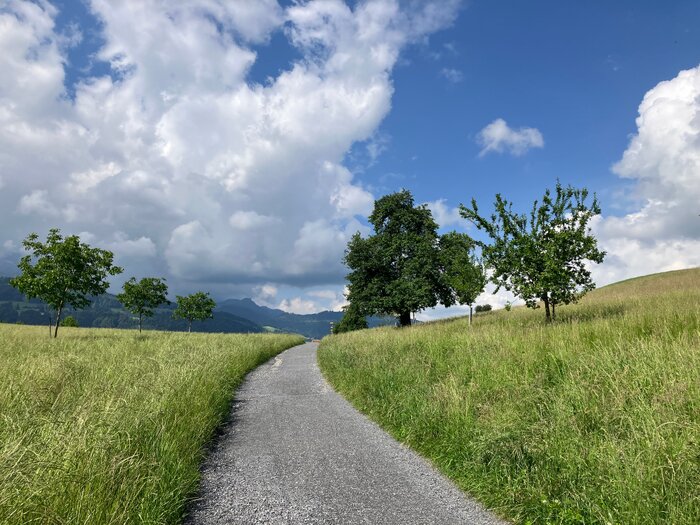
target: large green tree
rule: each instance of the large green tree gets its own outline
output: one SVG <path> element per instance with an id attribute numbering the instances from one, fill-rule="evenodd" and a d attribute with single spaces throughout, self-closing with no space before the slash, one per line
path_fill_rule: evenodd
<path id="1" fill-rule="evenodd" d="M 127 310 L 133 314 L 138 316 L 139 328 L 140 333 L 142 330 L 143 317 L 153 317 L 154 309 L 163 304 L 170 303 L 167 299 L 167 293 L 168 289 L 165 279 L 148 277 L 137 281 L 134 276 L 124 283 L 123 288 L 123 292 L 117 295 L 117 298 Z"/>
<path id="2" fill-rule="evenodd" d="M 70 306 L 75 309 L 83 309 L 91 303 L 90 296 L 97 296 L 106 292 L 109 286 L 107 276 L 120 274 L 124 270 L 113 264 L 113 253 L 81 243 L 79 237 L 74 235 L 63 238 L 59 229 L 50 229 L 45 242 L 41 242 L 36 232 L 31 234 L 23 241 L 24 249 L 30 253 L 22 257 L 18 265 L 22 274 L 10 280 L 10 284 L 30 299 L 37 298 L 45 302 L 55 313 L 53 336 L 56 337 L 64 308 Z"/>
<path id="3" fill-rule="evenodd" d="M 454 297 L 444 275 L 436 224 L 429 209 L 425 205 L 415 206 L 411 192 L 404 190 L 378 199 L 369 220 L 374 229 L 374 235 L 364 238 L 357 232 L 347 246 L 344 262 L 351 271 L 347 277 L 349 284 L 348 300 L 363 315 L 397 315 L 401 326 L 410 325 L 412 312 L 435 306 L 439 301 L 447 307 L 454 303 Z"/>
<path id="4" fill-rule="evenodd" d="M 493 272 L 491 278 L 498 288 L 502 287 L 521 297 L 529 308 L 538 308 L 540 301 L 544 304 L 547 322 L 555 317 L 556 305 L 573 302 L 595 287 L 588 266 L 589 262 L 601 263 L 606 253 L 598 249 L 597 241 L 589 229 L 590 220 L 601 212 L 596 196 L 588 203 L 588 190 L 562 186 L 558 181 L 554 194 L 547 188 L 541 201 L 535 201 L 529 215 L 514 212 L 511 203 L 497 193 L 494 207 L 495 211 L 489 219 L 479 214 L 476 201 L 472 199 L 471 207 L 460 206 L 460 214 L 489 236 L 490 244 L 479 242 L 485 263 Z"/>
<path id="5" fill-rule="evenodd" d="M 455 232 L 450 232 L 440 236 L 440 254 L 446 278 L 452 292 L 454 303 L 469 305 L 469 321 L 471 325 L 473 314 L 472 307 L 477 298 L 484 290 L 487 280 L 483 266 L 474 254 L 475 243 L 468 235 Z"/>
<path id="6" fill-rule="evenodd" d="M 177 306 L 173 314 L 174 318 L 184 319 L 188 321 L 188 332 L 191 332 L 192 322 L 196 320 L 202 321 L 213 317 L 213 311 L 216 306 L 215 302 L 209 295 L 209 293 L 197 292 L 187 296 L 176 296 L 177 300 Z"/>

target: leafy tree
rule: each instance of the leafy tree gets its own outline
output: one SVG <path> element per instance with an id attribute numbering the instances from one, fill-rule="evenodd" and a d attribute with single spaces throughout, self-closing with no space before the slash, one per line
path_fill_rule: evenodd
<path id="1" fill-rule="evenodd" d="M 132 277 L 123 284 L 123 292 L 117 295 L 117 298 L 129 312 L 138 316 L 139 322 L 139 332 L 142 332 L 142 323 L 143 317 L 152 317 L 154 313 L 154 309 L 163 304 L 170 303 L 167 299 L 167 294 L 168 288 L 165 279 L 157 278 L 144 278 L 137 282 L 136 278 Z"/>
<path id="2" fill-rule="evenodd" d="M 368 328 L 366 317 L 360 312 L 358 308 L 351 303 L 351 304 L 344 308 L 344 314 L 340 321 L 333 326 L 333 333 L 338 334 L 346 332 Z"/>
<path id="3" fill-rule="evenodd" d="M 79 327 L 79 325 L 76 319 L 72 316 L 66 316 L 61 322 L 61 326 L 64 327 Z"/>
<path id="4" fill-rule="evenodd" d="M 69 306 L 77 310 L 87 307 L 92 301 L 87 297 L 104 294 L 110 285 L 106 280 L 107 276 L 120 274 L 124 269 L 113 265 L 113 252 L 92 247 L 81 242 L 77 235 L 62 237 L 59 229 L 51 229 L 44 244 L 34 232 L 23 241 L 24 248 L 31 253 L 21 258 L 18 266 L 21 271 L 20 275 L 10 280 L 10 284 L 30 299 L 37 298 L 49 305 L 55 312 L 55 328 L 53 334 L 56 338 L 63 308 Z"/>
<path id="5" fill-rule="evenodd" d="M 188 332 L 191 332 L 192 321 L 197 320 L 202 321 L 206 319 L 213 318 L 213 310 L 216 305 L 215 301 L 209 296 L 209 293 L 197 292 L 188 296 L 176 296 L 177 300 L 177 306 L 173 314 L 174 318 L 184 319 L 188 321 Z"/>
<path id="6" fill-rule="evenodd" d="M 487 279 L 483 266 L 473 254 L 474 242 L 469 236 L 455 232 L 450 232 L 441 236 L 440 241 L 440 251 L 446 279 L 452 291 L 454 303 L 469 305 L 469 323 L 472 324 L 472 306 L 478 296 L 483 292 Z"/>
<path id="7" fill-rule="evenodd" d="M 492 279 L 498 288 L 503 287 L 524 299 L 528 307 L 537 308 L 540 301 L 544 304 L 547 322 L 554 318 L 556 305 L 574 302 L 588 291 L 594 288 L 587 262 L 602 263 L 605 253 L 598 249 L 596 240 L 588 226 L 591 218 L 601 213 L 595 194 L 591 203 L 587 205 L 588 190 L 569 187 L 565 188 L 557 181 L 555 196 L 547 189 L 541 202 L 535 201 L 529 215 L 515 213 L 512 209 L 512 203 L 503 199 L 500 194 L 496 194 L 495 212 L 489 220 L 479 214 L 476 202 L 473 198 L 471 208 L 460 205 L 460 214 L 473 223 L 477 228 L 486 232 L 492 241 L 489 245 L 479 242 L 485 262 L 493 271 Z"/>
<path id="8" fill-rule="evenodd" d="M 445 278 L 439 251 L 439 240 L 436 224 L 427 206 L 414 206 L 414 200 L 409 190 L 402 191 L 385 196 L 375 202 L 374 209 L 369 218 L 375 233 L 365 239 L 357 232 L 349 242 L 345 255 L 344 262 L 351 271 L 348 275 L 349 287 L 348 300 L 364 315 L 397 315 L 401 326 L 410 325 L 412 312 L 435 306 L 439 301 L 446 306 L 453 304 L 454 296 Z"/>
<path id="9" fill-rule="evenodd" d="M 479 313 L 484 312 L 488 312 L 492 310 L 492 306 L 489 304 L 486 304 L 482 305 L 477 305 L 475 309 L 476 312 Z M 507 310 L 511 309 L 507 305 L 511 303 L 507 303 L 506 308 Z"/>

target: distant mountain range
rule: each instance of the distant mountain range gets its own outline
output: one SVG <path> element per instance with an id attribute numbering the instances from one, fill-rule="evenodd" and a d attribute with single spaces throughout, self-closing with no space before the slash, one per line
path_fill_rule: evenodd
<path id="1" fill-rule="evenodd" d="M 312 338 L 320 338 L 330 333 L 330 322 L 336 323 L 342 318 L 343 312 L 327 311 L 304 315 L 291 313 L 258 305 L 252 299 L 229 299 L 218 303 L 213 319 L 193 323 L 192 330 L 200 332 L 241 333 L 285 332 L 297 333 Z M 81 327 L 128 328 L 137 328 L 137 322 L 132 314 L 125 310 L 113 294 L 105 294 L 94 299 L 91 305 L 86 309 L 77 311 L 67 310 L 65 315 L 72 315 Z M 47 306 L 38 300 L 27 301 L 18 291 L 9 285 L 9 278 L 0 277 L 0 322 L 9 323 L 21 323 L 31 325 L 49 325 L 49 312 Z M 144 319 L 144 329 L 182 331 L 187 329 L 186 321 L 173 319 L 172 315 L 175 304 L 158 307 L 153 317 Z M 395 322 L 393 318 L 368 317 L 370 327 L 391 324 Z"/>

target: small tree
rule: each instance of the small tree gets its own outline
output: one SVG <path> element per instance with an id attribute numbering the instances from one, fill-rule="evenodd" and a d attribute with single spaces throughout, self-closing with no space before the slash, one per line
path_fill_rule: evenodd
<path id="1" fill-rule="evenodd" d="M 23 242 L 24 249 L 32 253 L 21 258 L 18 266 L 21 271 L 20 275 L 10 280 L 10 284 L 30 299 L 37 298 L 45 302 L 55 313 L 55 326 L 53 336 L 56 338 L 64 307 L 69 306 L 77 310 L 87 307 L 91 302 L 88 297 L 104 294 L 110 285 L 106 279 L 108 275 L 116 275 L 122 272 L 122 268 L 113 265 L 113 253 L 81 243 L 79 237 L 75 235 L 62 238 L 59 229 L 51 229 L 44 244 L 35 233 L 30 234 Z"/>
<path id="2" fill-rule="evenodd" d="M 435 306 L 439 301 L 447 307 L 453 303 L 453 296 L 444 276 L 439 251 L 438 227 L 427 206 L 414 206 L 414 200 L 409 190 L 402 191 L 385 196 L 376 201 L 369 220 L 374 228 L 374 235 L 364 238 L 357 232 L 348 243 L 344 262 L 351 270 L 347 277 L 349 282 L 348 300 L 365 314 L 397 315 L 401 326 L 411 325 L 411 313 Z"/>
<path id="3" fill-rule="evenodd" d="M 216 305 L 215 301 L 209 296 L 209 293 L 197 292 L 188 296 L 176 296 L 177 300 L 177 306 L 173 314 L 174 318 L 184 319 L 188 321 L 188 332 L 191 332 L 192 321 L 197 320 L 202 321 L 213 317 L 213 310 Z"/>
<path id="4" fill-rule="evenodd" d="M 117 298 L 129 312 L 138 316 L 139 326 L 139 332 L 142 332 L 142 325 L 143 317 L 153 317 L 154 309 L 163 304 L 169 304 L 167 297 L 168 288 L 165 279 L 157 278 L 144 278 L 137 282 L 136 278 L 132 277 L 123 284 L 123 292 L 117 295 Z"/>
<path id="5" fill-rule="evenodd" d="M 351 303 L 351 304 L 344 308 L 344 314 L 340 321 L 333 327 L 333 334 L 336 334 L 368 328 L 368 326 L 366 318 L 359 309 Z"/>
<path id="6" fill-rule="evenodd" d="M 482 305 L 477 305 L 475 309 L 476 313 L 483 313 L 488 312 L 492 310 L 492 306 L 489 304 L 484 304 Z M 505 309 L 510 310 L 509 303 L 508 302 Z"/>
<path id="7" fill-rule="evenodd" d="M 489 220 L 479 214 L 476 202 L 472 199 L 472 207 L 459 206 L 461 215 L 472 222 L 477 228 L 486 232 L 493 242 L 489 245 L 479 242 L 485 262 L 493 271 L 492 279 L 498 288 L 503 287 L 521 297 L 529 308 L 537 308 L 540 301 L 544 304 L 547 322 L 555 317 L 555 305 L 572 303 L 594 287 L 587 261 L 601 263 L 605 254 L 597 248 L 597 241 L 587 226 L 593 216 L 601 213 L 595 194 L 591 205 L 587 204 L 588 190 L 569 187 L 565 188 L 557 181 L 555 196 L 547 189 L 541 203 L 535 201 L 529 216 L 513 212 L 511 203 L 496 195 L 495 212 Z"/>
<path id="8" fill-rule="evenodd" d="M 469 322 L 471 325 L 473 316 L 472 305 L 483 291 L 487 281 L 486 275 L 482 265 L 473 254 L 474 242 L 469 236 L 455 232 L 451 232 L 440 236 L 440 254 L 443 264 L 446 279 L 452 291 L 454 303 L 469 305 Z"/>
<path id="9" fill-rule="evenodd" d="M 72 316 L 66 316 L 61 322 L 61 326 L 64 327 L 79 327 L 79 325 L 76 319 Z"/>

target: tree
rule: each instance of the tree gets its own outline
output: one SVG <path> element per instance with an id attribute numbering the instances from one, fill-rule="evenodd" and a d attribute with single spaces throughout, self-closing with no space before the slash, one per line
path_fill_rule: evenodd
<path id="1" fill-rule="evenodd" d="M 10 284 L 30 299 L 37 298 L 45 302 L 55 312 L 54 337 L 56 337 L 64 307 L 69 306 L 77 310 L 87 307 L 91 302 L 88 296 L 97 296 L 105 293 L 109 286 L 106 279 L 108 275 L 116 275 L 122 272 L 122 268 L 113 265 L 113 253 L 81 243 L 79 237 L 75 235 L 62 238 L 59 229 L 50 229 L 45 243 L 39 241 L 36 233 L 30 234 L 23 242 L 24 249 L 32 253 L 21 258 L 18 266 L 21 271 L 20 275 L 10 280 Z"/>
<path id="2" fill-rule="evenodd" d="M 410 191 L 402 191 L 385 196 L 375 202 L 374 209 L 369 218 L 375 233 L 365 239 L 357 232 L 349 242 L 345 255 L 344 262 L 351 270 L 347 277 L 349 282 L 348 300 L 364 315 L 397 315 L 401 326 L 410 325 L 412 312 L 435 306 L 439 301 L 446 306 L 453 304 L 454 298 L 445 278 L 439 251 L 439 240 L 436 224 L 429 209 L 424 205 L 416 207 Z"/>
<path id="3" fill-rule="evenodd" d="M 358 308 L 351 303 L 351 304 L 344 308 L 344 314 L 340 321 L 333 327 L 333 334 L 338 334 L 346 332 L 368 328 L 366 317 L 360 312 Z"/>
<path id="4" fill-rule="evenodd" d="M 511 291 L 522 298 L 530 308 L 537 308 L 540 301 L 544 304 L 547 322 L 555 318 L 555 305 L 574 302 L 587 292 L 595 287 L 586 263 L 591 262 L 601 263 L 606 253 L 597 248 L 597 241 L 590 231 L 589 224 L 593 216 L 600 214 L 600 207 L 594 194 L 591 204 L 587 204 L 588 190 L 569 187 L 564 188 L 557 180 L 555 196 L 547 189 L 541 203 L 535 201 L 529 216 L 512 212 L 512 203 L 504 200 L 500 194 L 496 194 L 495 212 L 489 220 L 479 214 L 476 202 L 473 198 L 471 209 L 460 204 L 460 213 L 480 230 L 485 231 L 491 240 L 491 244 L 479 242 L 486 265 L 493 270 L 492 280 L 498 286 Z"/>
<path id="5" fill-rule="evenodd" d="M 163 304 L 169 304 L 167 297 L 168 288 L 165 279 L 157 278 L 144 278 L 137 282 L 134 276 L 124 283 L 123 288 L 123 292 L 117 295 L 117 298 L 127 310 L 133 314 L 138 316 L 139 324 L 139 332 L 142 332 L 142 323 L 143 317 L 153 317 L 154 309 Z"/>
<path id="6" fill-rule="evenodd" d="M 61 322 L 61 326 L 64 327 L 79 327 L 79 325 L 76 319 L 72 316 L 66 316 Z"/>
<path id="7" fill-rule="evenodd" d="M 177 306 L 173 314 L 174 318 L 184 319 L 188 321 L 188 332 L 191 332 L 192 321 L 197 320 L 202 321 L 206 319 L 213 318 L 213 310 L 216 305 L 215 301 L 209 296 L 209 293 L 197 292 L 188 296 L 176 296 L 177 300 Z"/>
<path id="8" fill-rule="evenodd" d="M 446 279 L 452 291 L 454 303 L 469 305 L 469 322 L 471 325 L 473 316 L 472 305 L 483 291 L 487 281 L 486 275 L 482 265 L 473 254 L 475 243 L 468 235 L 452 232 L 440 236 L 440 251 Z"/>

